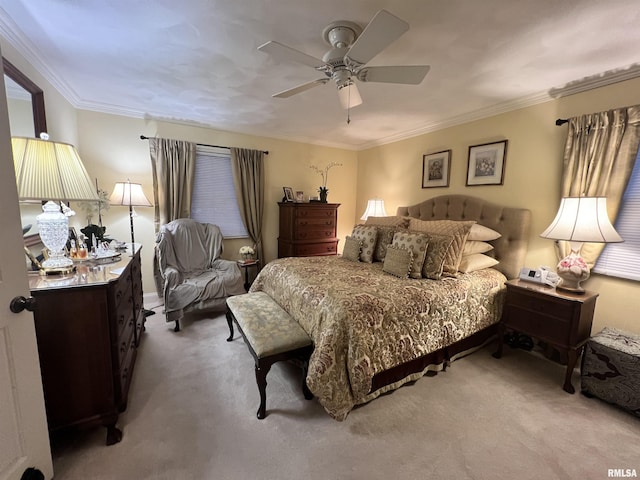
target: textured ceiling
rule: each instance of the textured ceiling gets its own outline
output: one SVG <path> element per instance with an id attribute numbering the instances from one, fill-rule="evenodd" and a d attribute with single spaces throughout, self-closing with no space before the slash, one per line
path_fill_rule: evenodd
<path id="1" fill-rule="evenodd" d="M 604 72 L 636 76 L 640 59 L 640 2 L 636 0 L 388 0 L 108 0 L 0 0 L 0 32 L 78 108 L 199 124 L 224 130 L 359 149 L 548 99 L 550 91 L 586 80 L 600 80 Z M 281 63 L 256 49 L 267 40 L 276 40 L 319 58 L 328 48 L 321 38 L 322 29 L 332 21 L 346 19 L 365 25 L 382 8 L 407 21 L 411 29 L 376 57 L 368 65 L 429 64 L 432 70 L 419 86 L 361 83 L 357 84 L 365 103 L 351 110 L 351 123 L 347 125 L 334 85 L 329 83 L 284 100 L 272 98 L 272 94 L 320 77 L 312 68 L 296 63 Z"/>

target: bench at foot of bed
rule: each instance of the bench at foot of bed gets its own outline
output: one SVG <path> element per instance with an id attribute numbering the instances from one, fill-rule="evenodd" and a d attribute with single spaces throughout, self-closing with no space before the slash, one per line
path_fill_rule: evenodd
<path id="1" fill-rule="evenodd" d="M 306 386 L 306 377 L 308 362 L 313 349 L 312 340 L 296 321 L 292 318 L 270 297 L 262 291 L 248 294 L 228 297 L 226 316 L 230 331 L 230 335 L 227 341 L 233 340 L 233 321 L 237 324 L 238 328 L 255 360 L 255 374 L 260 396 L 260 405 L 257 412 L 258 420 L 266 417 L 266 377 L 272 365 L 278 361 L 298 359 L 302 361 L 304 373 L 303 382 L 303 392 L 306 399 L 312 399 L 313 395 Z"/>

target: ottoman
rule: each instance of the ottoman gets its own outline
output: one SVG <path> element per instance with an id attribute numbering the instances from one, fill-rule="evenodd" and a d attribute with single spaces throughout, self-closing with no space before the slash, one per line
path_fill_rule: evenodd
<path id="1" fill-rule="evenodd" d="M 582 393 L 588 396 L 594 396 L 628 410 L 636 415 L 640 416 L 640 335 L 628 333 L 617 329 L 607 327 L 587 341 L 582 359 L 581 376 L 581 387 Z"/>

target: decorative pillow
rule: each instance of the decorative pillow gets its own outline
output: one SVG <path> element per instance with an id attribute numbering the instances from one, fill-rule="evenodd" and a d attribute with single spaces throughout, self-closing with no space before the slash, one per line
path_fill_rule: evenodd
<path id="1" fill-rule="evenodd" d="M 495 259 L 483 254 L 471 254 L 473 255 L 464 256 L 460 262 L 459 271 L 464 273 L 468 273 L 479 270 L 492 267 L 500 263 Z"/>
<path id="2" fill-rule="evenodd" d="M 454 240 L 452 236 L 428 235 L 428 245 L 424 264 L 422 270 L 422 277 L 436 280 L 440 280 L 442 276 L 444 264 L 448 250 Z"/>
<path id="3" fill-rule="evenodd" d="M 372 263 L 373 259 L 373 253 L 376 245 L 377 233 L 377 227 L 373 226 L 356 225 L 353 230 L 351 236 L 361 241 L 362 243 L 360 254 L 360 261 L 368 263 Z"/>
<path id="4" fill-rule="evenodd" d="M 463 256 L 480 253 L 485 253 L 491 251 L 494 247 L 490 244 L 486 242 L 480 241 L 473 241 L 468 238 L 465 244 L 462 254 Z"/>
<path id="5" fill-rule="evenodd" d="M 368 217 L 366 221 L 365 220 L 365 225 L 388 226 L 398 227 L 406 229 L 408 225 L 409 221 L 409 217 L 397 216 L 389 216 L 385 217 Z"/>
<path id="6" fill-rule="evenodd" d="M 404 248 L 396 247 L 389 245 L 383 266 L 383 271 L 404 279 L 408 278 L 411 270 L 411 265 L 413 261 L 413 253 L 409 250 Z"/>
<path id="7" fill-rule="evenodd" d="M 420 233 L 402 232 L 395 232 L 393 239 L 392 246 L 408 249 L 413 253 L 413 260 L 411 265 L 410 276 L 412 278 L 421 278 L 422 274 L 421 273 L 425 258 L 428 242 L 428 237 Z"/>
<path id="8" fill-rule="evenodd" d="M 396 231 L 396 227 L 378 226 L 376 245 L 374 252 L 373 259 L 375 261 L 384 261 L 385 259 L 387 248 L 393 241 L 393 237 Z"/>
<path id="9" fill-rule="evenodd" d="M 410 231 L 423 233 L 452 236 L 453 240 L 447 252 L 443 268 L 443 274 L 451 276 L 455 276 L 457 273 L 462 254 L 470 229 L 475 222 L 473 221 L 460 221 L 444 220 L 422 221 L 411 217 L 409 224 Z"/>
<path id="10" fill-rule="evenodd" d="M 362 241 L 351 236 L 347 236 L 345 240 L 342 257 L 347 260 L 358 262 L 359 261 L 362 245 Z"/>
<path id="11" fill-rule="evenodd" d="M 468 240 L 481 241 L 489 241 L 497 239 L 501 237 L 500 233 L 496 231 L 482 225 L 476 223 L 471 227 L 469 235 Z"/>

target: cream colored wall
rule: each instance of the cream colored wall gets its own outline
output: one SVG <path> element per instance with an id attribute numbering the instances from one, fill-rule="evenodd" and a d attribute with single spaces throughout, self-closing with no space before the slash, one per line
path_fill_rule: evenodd
<path id="1" fill-rule="evenodd" d="M 552 242 L 538 236 L 554 218 L 560 199 L 560 177 L 562 170 L 562 159 L 567 127 L 555 127 L 556 119 L 632 105 L 640 103 L 640 78 L 480 120 L 359 152 L 356 211 L 363 211 L 368 198 L 384 198 L 388 213 L 393 214 L 398 206 L 414 204 L 433 196 L 445 194 L 468 194 L 506 205 L 529 208 L 533 218 L 526 266 L 556 265 Z M 584 284 L 587 289 L 599 292 L 593 328 L 594 334 L 606 325 L 640 333 L 640 319 L 636 313 L 640 308 L 640 289 L 637 282 L 615 279 L 595 274 Z M 504 186 L 466 186 L 468 146 L 502 140 L 509 140 L 505 167 Z M 446 149 L 452 149 L 451 179 L 449 188 L 421 189 L 422 155 Z"/>
<path id="2" fill-rule="evenodd" d="M 355 180 L 357 172 L 357 152 L 227 132 L 166 122 L 157 122 L 79 110 L 78 115 L 78 150 L 92 178 L 97 177 L 100 187 L 110 192 L 117 181 L 129 180 L 142 184 L 146 195 L 153 203 L 152 174 L 148 143 L 139 139 L 140 135 L 180 139 L 200 143 L 268 150 L 270 154 L 265 157 L 265 212 L 263 237 L 267 262 L 277 257 L 278 217 L 278 202 L 283 198 L 283 185 L 313 195 L 320 184 L 320 176 L 308 167 L 313 164 L 322 166 L 334 161 L 344 165 L 331 169 L 329 177 L 329 201 L 341 204 L 338 216 L 338 236 L 342 239 L 351 232 L 355 215 Z M 154 209 L 141 207 L 136 209 L 138 214 L 134 221 L 136 242 L 142 243 L 143 281 L 145 294 L 154 291 L 152 272 L 152 248 L 155 238 L 153 219 Z M 103 223 L 107 228 L 107 233 L 115 238 L 126 241 L 130 239 L 128 211 L 125 207 L 112 206 L 103 216 Z M 240 246 L 251 243 L 248 239 L 225 240 L 224 258 L 237 259 Z"/>

